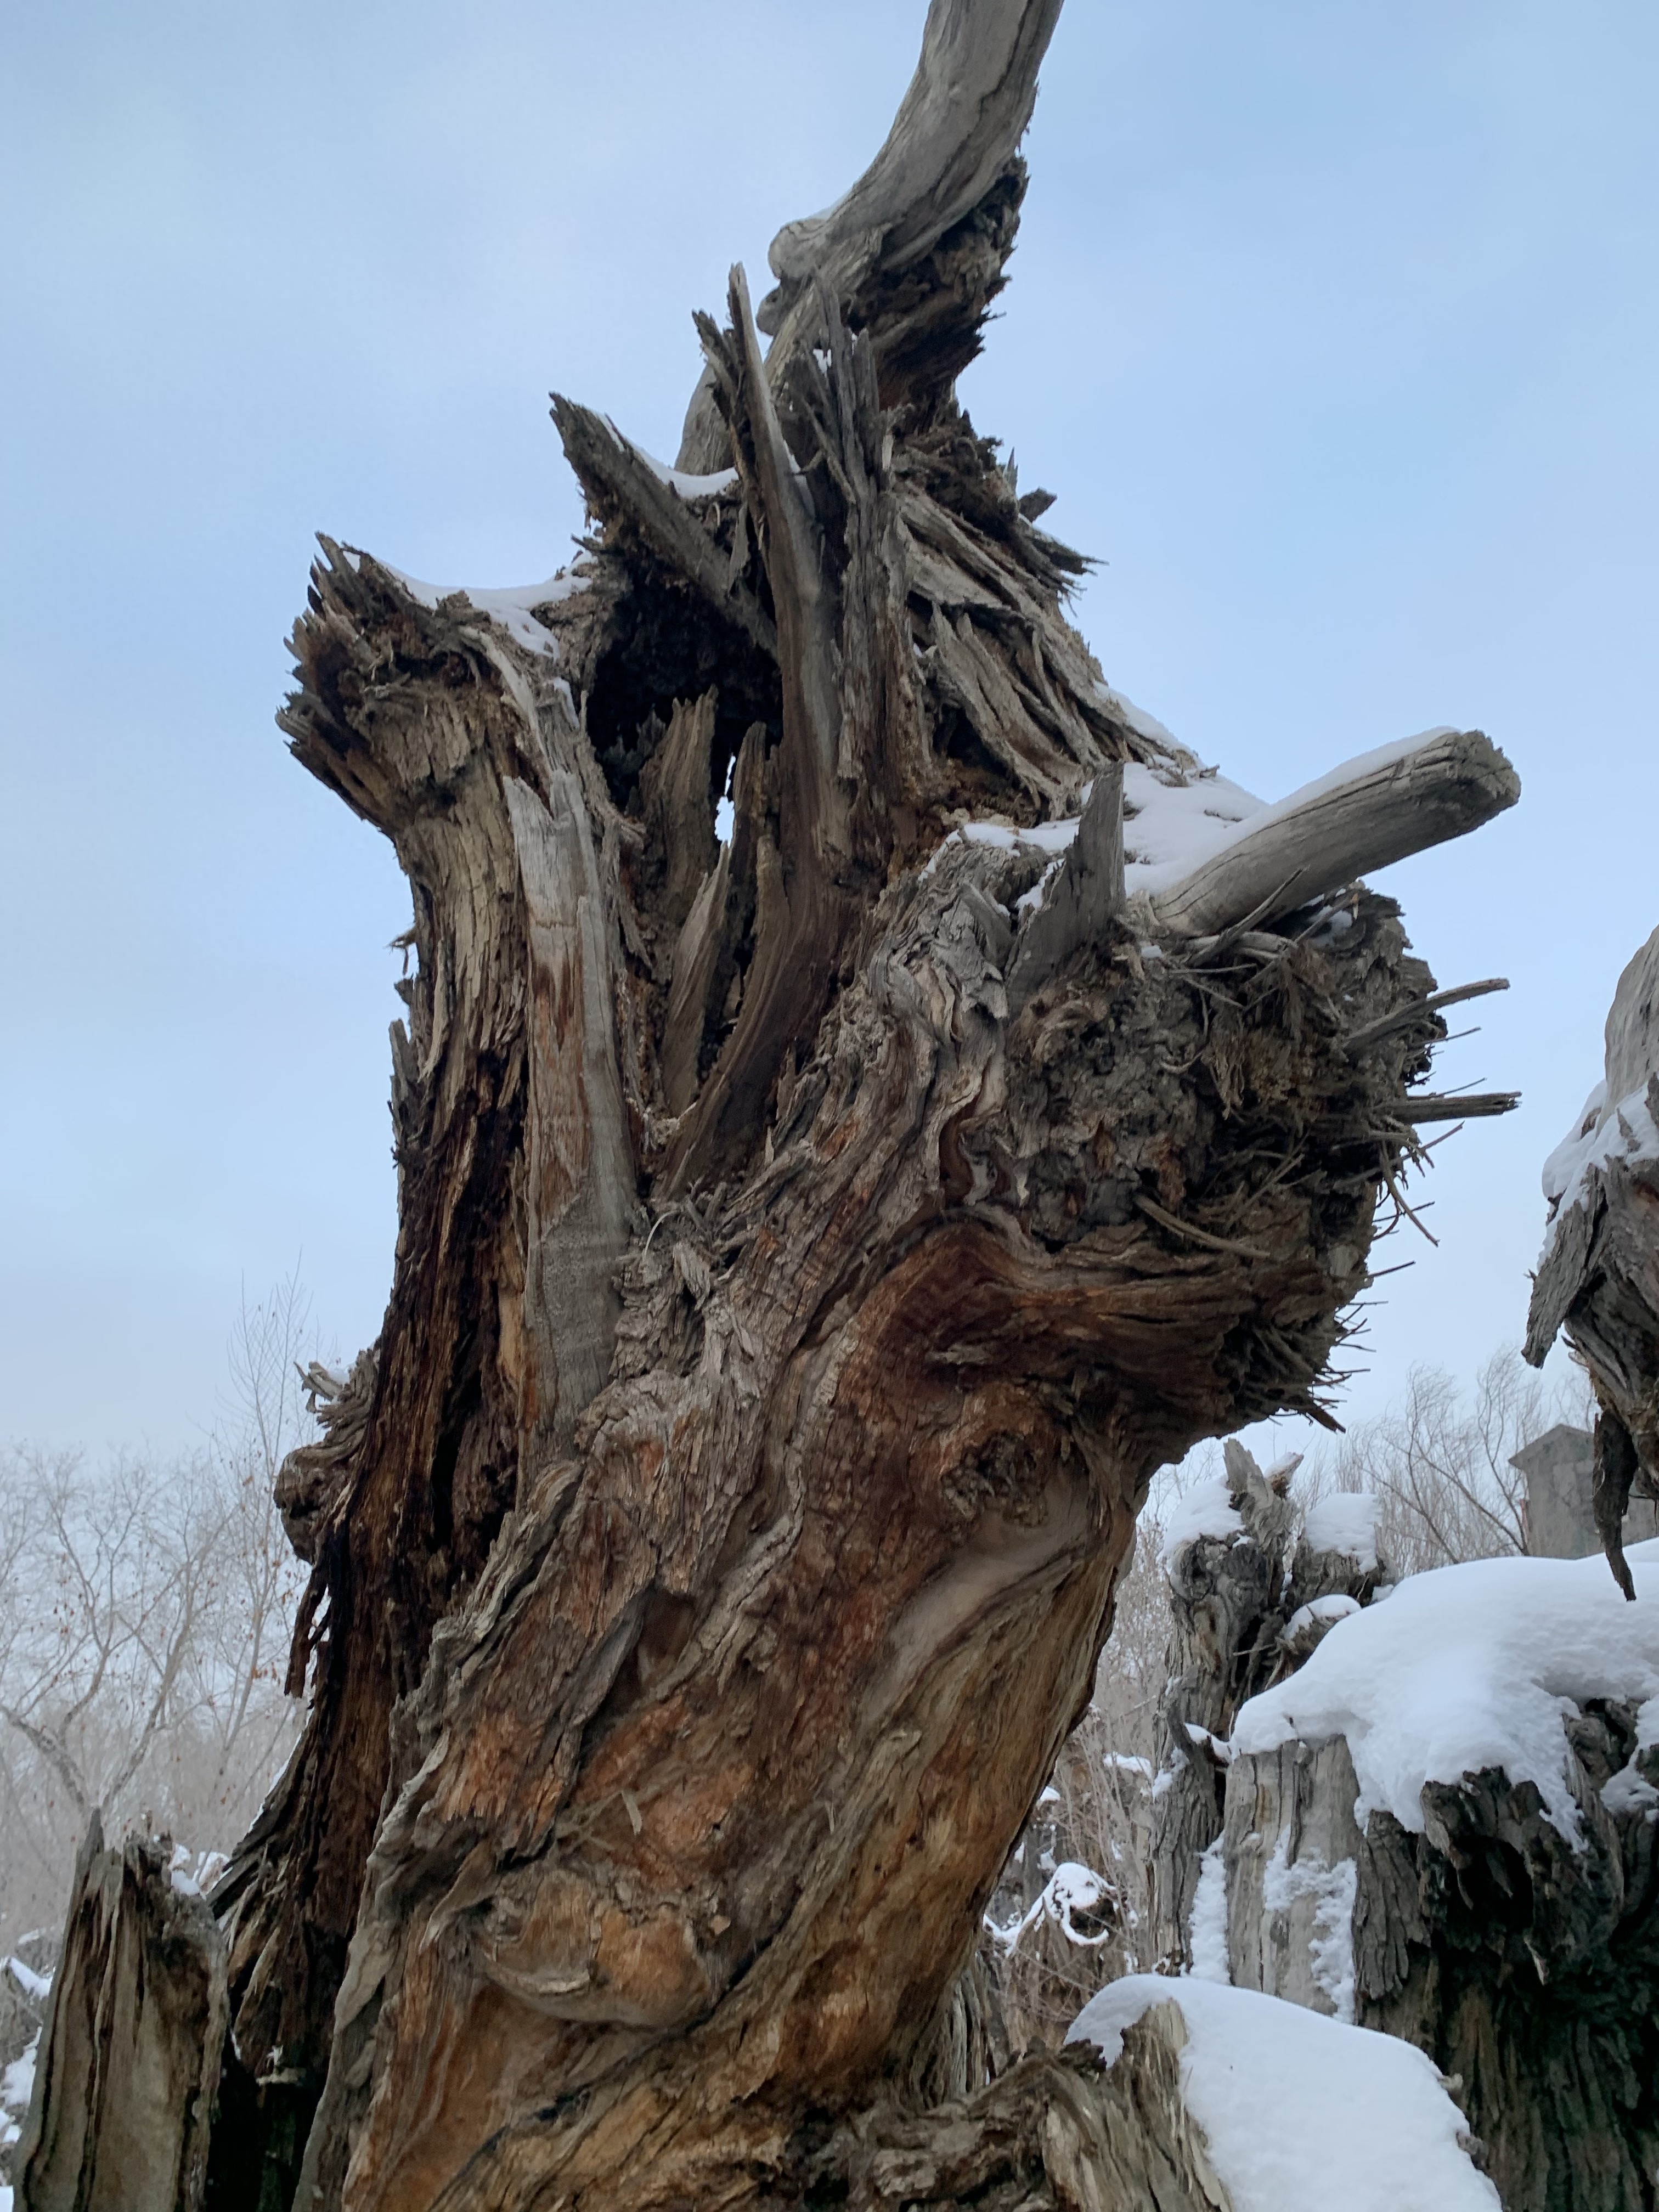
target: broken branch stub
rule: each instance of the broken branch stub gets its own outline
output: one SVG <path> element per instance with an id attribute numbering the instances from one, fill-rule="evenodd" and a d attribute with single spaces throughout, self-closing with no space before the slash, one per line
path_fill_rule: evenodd
<path id="1" fill-rule="evenodd" d="M 1054 974 L 1086 944 L 1106 941 L 1109 925 L 1121 914 L 1125 900 L 1122 763 L 1114 761 L 1097 775 L 1075 836 L 1039 906 L 1021 933 L 1007 978 L 1010 1014 L 1018 1012 L 1042 981 Z"/>
<path id="2" fill-rule="evenodd" d="M 1247 822 L 1237 836 L 1174 887 L 1154 896 L 1152 903 L 1158 927 L 1172 935 L 1196 936 L 1223 931 L 1249 915 L 1267 923 L 1346 886 L 1369 872 L 1472 831 L 1516 802 L 1520 781 L 1503 753 L 1480 732 L 1442 731 L 1360 757 Z"/>
<path id="3" fill-rule="evenodd" d="M 21 2203 L 28 2212 L 204 2212 L 212 2125 L 227 2024 L 225 1949 L 213 1916 L 199 1895 L 175 1889 L 170 1876 L 171 1843 L 134 1835 L 123 1846 L 106 1849 L 100 1820 L 94 1813 L 77 1856 L 62 1951 L 42 2027 L 33 2097 L 14 2164 Z"/>

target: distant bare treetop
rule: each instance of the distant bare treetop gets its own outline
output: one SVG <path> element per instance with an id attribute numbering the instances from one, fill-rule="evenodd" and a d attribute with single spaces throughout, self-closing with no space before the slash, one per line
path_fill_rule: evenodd
<path id="1" fill-rule="evenodd" d="M 60 1918 L 70 1869 L 94 1809 L 115 1838 L 132 1822 L 173 1837 L 198 1866 L 230 1849 L 252 1817 L 290 1749 L 299 1716 L 282 1688 L 302 1576 L 284 1537 L 271 1491 L 283 1455 L 310 1431 L 295 1370 L 310 1318 L 295 1277 L 260 1304 L 243 1304 L 231 1340 L 229 1404 L 210 1447 L 184 1461 L 161 1464 L 130 1454 L 93 1469 L 78 1455 L 11 1445 L 0 1452 L 0 1944 Z"/>

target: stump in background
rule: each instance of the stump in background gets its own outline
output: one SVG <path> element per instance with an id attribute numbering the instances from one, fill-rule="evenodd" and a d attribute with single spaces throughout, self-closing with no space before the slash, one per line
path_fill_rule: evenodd
<path id="1" fill-rule="evenodd" d="M 13 2163 L 25 2212 L 202 2212 L 228 2008 L 224 1946 L 212 1914 L 199 1895 L 176 1890 L 170 1876 L 171 1844 L 131 1836 L 121 1849 L 106 1849 L 95 1815 L 77 1860 L 61 1958 L 47 2003 L 29 2112 Z"/>

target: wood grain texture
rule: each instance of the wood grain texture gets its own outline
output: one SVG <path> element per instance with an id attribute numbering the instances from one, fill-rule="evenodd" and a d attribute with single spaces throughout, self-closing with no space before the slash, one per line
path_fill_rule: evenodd
<path id="1" fill-rule="evenodd" d="M 1605 1103 L 1597 1117 L 1610 1139 L 1573 1189 L 1564 1194 L 1534 1281 L 1524 1350 L 1528 1362 L 1541 1366 L 1559 1331 L 1564 1330 L 1589 1375 L 1597 1401 L 1594 1495 L 1596 1522 L 1610 1565 L 1628 1599 L 1635 1591 L 1624 1555 L 1621 1529 L 1631 1494 L 1659 1498 L 1659 1161 L 1639 1143 L 1625 1109 L 1637 1099 L 1659 1127 L 1659 933 L 1657 929 L 1622 973 L 1606 1024 Z"/>
<path id="2" fill-rule="evenodd" d="M 1390 902 L 1353 890 L 1345 933 L 1317 940 L 1247 888 L 1283 858 L 1271 839 L 1191 898 L 1156 951 L 1121 899 L 1121 769 L 1133 759 L 1180 780 L 1197 763 L 1123 708 L 1065 613 L 1083 559 L 1054 539 L 953 393 L 1012 247 L 1024 174 L 1017 151 L 1058 0 L 935 0 L 919 77 L 884 155 L 842 211 L 781 246 L 774 347 L 763 357 L 740 271 L 722 325 L 705 316 L 700 460 L 731 474 L 678 485 L 599 416 L 555 402 L 595 532 L 532 627 L 417 588 L 327 539 L 293 640 L 296 687 L 282 719 L 299 763 L 390 839 L 411 885 L 413 969 L 392 1050 L 400 1231 L 379 1341 L 323 1393 L 325 1434 L 283 1470 L 283 1513 L 313 1570 L 290 1675 L 312 1693 L 300 1747 L 213 1899 L 226 1933 L 238 2158 L 307 2212 L 763 2205 L 843 2190 L 856 2203 L 1093 2203 L 1158 2172 L 1186 2206 L 1201 2154 L 1173 2100 L 1170 2039 L 1104 2087 L 1060 2061 L 990 2084 L 965 1961 L 984 1905 L 1088 1690 L 1150 1476 L 1195 1440 L 1287 1408 L 1315 1410 L 1365 1266 L 1376 1195 L 1418 1152 L 1399 1104 L 1444 1031 Z M 1389 849 L 1396 819 L 1473 822 L 1506 774 L 1465 743 L 1320 813 L 1318 867 Z M 1094 787 L 1075 854 L 1030 919 L 1044 856 L 1009 833 L 1076 813 Z M 710 821 L 730 781 L 729 842 Z M 1000 842 L 953 834 L 989 816 Z"/>
<path id="3" fill-rule="evenodd" d="M 1564 1717 L 1565 1769 L 1579 1810 L 1580 1836 L 1569 1843 L 1547 1817 L 1535 1787 L 1490 1769 L 1423 1788 L 1424 1832 L 1412 1833 L 1384 1810 L 1356 1826 L 1357 1781 L 1342 1738 L 1240 1758 L 1226 1777 L 1230 1962 L 1237 1984 L 1288 1995 L 1329 2012 L 1333 1959 L 1351 1942 L 1356 2021 L 1422 2048 L 1448 2078 L 1507 2212 L 1620 2212 L 1646 2202 L 1659 2145 L 1659 2021 L 1654 1968 L 1659 1938 L 1659 1836 L 1647 1810 L 1632 1801 L 1609 1810 L 1601 1787 L 1634 1756 L 1638 1773 L 1659 1774 L 1659 1753 L 1636 1751 L 1636 1707 L 1601 1698 Z M 1262 1895 L 1267 1863 L 1277 1862 L 1276 1905 Z"/>
<path id="4" fill-rule="evenodd" d="M 1195 936 L 1226 929 L 1246 917 L 1267 923 L 1340 890 L 1371 871 L 1470 832 L 1517 801 L 1520 781 L 1501 751 L 1480 732 L 1433 732 L 1411 747 L 1361 757 L 1348 771 L 1337 770 L 1304 796 L 1273 808 L 1175 887 L 1153 897 L 1158 925 L 1174 933 Z"/>
<path id="5" fill-rule="evenodd" d="M 62 1953 L 43 2023 L 31 2106 L 14 2161 L 20 2203 L 29 2212 L 202 2212 L 206 2200 L 210 2145 L 227 2020 L 225 1948 L 212 1914 L 198 1895 L 180 1894 L 170 1880 L 171 1843 L 133 1836 L 122 1847 L 107 1849 L 95 1814 L 77 1857 Z"/>

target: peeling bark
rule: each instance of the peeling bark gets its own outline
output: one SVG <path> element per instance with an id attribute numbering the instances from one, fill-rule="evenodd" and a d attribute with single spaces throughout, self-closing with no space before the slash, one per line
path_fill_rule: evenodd
<path id="1" fill-rule="evenodd" d="M 861 2203 L 1097 2203 L 1162 2158 L 1155 2202 L 1186 2205 L 1199 2153 L 1085 2082 L 1080 2061 L 1048 2060 L 990 2086 L 966 1958 L 984 1901 L 1086 1695 L 1149 1476 L 1198 1437 L 1317 1399 L 1345 1305 L 1363 1285 L 1376 1193 L 1414 1153 L 1407 1098 L 1441 1029 L 1427 971 L 1358 871 L 1413 846 L 1390 784 L 1368 843 L 1363 793 L 1344 816 L 1340 933 L 1289 901 L 1205 896 L 1127 915 L 1110 794 L 1131 759 L 1180 784 L 1198 765 L 1122 708 L 1063 611 L 1082 560 L 1050 537 L 953 397 L 1012 246 L 1024 174 L 1017 149 L 1058 0 L 935 0 L 917 84 L 870 177 L 823 223 L 784 234 L 763 359 L 738 270 L 723 326 L 699 319 L 707 364 L 677 480 L 581 408 L 554 409 L 597 532 L 570 580 L 536 610 L 545 647 L 456 594 L 434 607 L 374 558 L 327 542 L 293 641 L 299 679 L 282 720 L 299 762 L 392 841 L 415 898 L 408 1023 L 392 1032 L 401 1225 L 380 1343 L 327 1397 L 326 1437 L 283 1470 L 283 1510 L 313 1570 L 295 1659 L 313 1700 L 296 1757 L 214 1898 L 227 1929 L 236 2107 L 272 2191 L 310 2208 L 705 2206 L 804 2201 L 830 2179 Z M 1096 793 L 1074 853 L 1029 921 L 1042 854 L 951 836 L 975 814 L 1018 828 L 1076 813 Z M 1454 829 L 1514 797 L 1502 757 L 1476 739 L 1484 798 Z M 732 838 L 711 854 L 709 810 L 731 775 Z M 1152 2101 L 1173 2112 L 1168 2038 Z"/>

